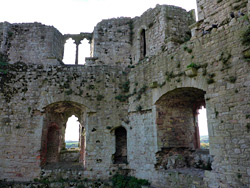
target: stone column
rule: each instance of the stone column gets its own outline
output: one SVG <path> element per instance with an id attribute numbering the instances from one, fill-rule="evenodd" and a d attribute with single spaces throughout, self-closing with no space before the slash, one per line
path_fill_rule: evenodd
<path id="1" fill-rule="evenodd" d="M 76 50 L 75 61 L 75 65 L 78 65 L 78 55 L 79 45 L 81 44 L 81 40 L 78 39 L 78 41 L 76 38 L 75 42 L 76 46 Z"/>

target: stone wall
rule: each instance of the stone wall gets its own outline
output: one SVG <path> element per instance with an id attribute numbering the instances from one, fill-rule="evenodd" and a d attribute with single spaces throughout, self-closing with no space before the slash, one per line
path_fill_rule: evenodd
<path id="1" fill-rule="evenodd" d="M 92 48 L 91 50 L 93 54 L 93 57 L 99 58 L 99 63 L 101 64 L 120 65 L 124 65 L 126 66 L 130 64 L 131 60 L 130 52 L 132 40 L 131 37 L 131 28 L 133 23 L 132 22 L 131 18 L 119 18 L 121 19 L 117 19 L 103 20 L 102 22 L 98 23 L 96 27 L 94 29 L 92 43 Z"/>
<path id="2" fill-rule="evenodd" d="M 154 187 L 208 187 L 212 188 L 223 187 L 249 187 L 250 166 L 249 155 L 249 119 L 250 82 L 249 71 L 249 43 L 242 44 L 242 34 L 249 30 L 249 21 L 245 15 L 223 21 L 207 32 L 197 29 L 195 34 L 189 41 L 177 42 L 175 37 L 183 39 L 191 17 L 180 8 L 158 6 L 148 11 L 140 18 L 126 18 L 106 20 L 98 24 L 94 31 L 93 44 L 94 57 L 85 66 L 70 66 L 48 63 L 47 55 L 53 52 L 50 45 L 46 47 L 45 43 L 25 43 L 24 49 L 36 44 L 38 49 L 45 48 L 45 52 L 36 59 L 27 51 L 21 51 L 26 59 L 20 62 L 13 50 L 21 44 L 17 42 L 24 40 L 25 35 L 12 34 L 12 41 L 6 49 L 6 30 L 1 36 L 1 62 L 0 77 L 0 169 L 1 179 L 20 181 L 31 181 L 35 178 L 43 178 L 47 174 L 51 180 L 58 182 L 60 178 L 68 175 L 74 179 L 106 180 L 118 172 L 149 180 Z M 83 132 L 83 143 L 79 153 L 81 157 L 76 166 L 60 166 L 60 158 L 66 160 L 62 152 L 65 125 L 67 118 L 74 114 L 79 118 Z M 40 31 L 48 31 L 47 35 L 54 34 L 49 41 L 53 43 L 53 39 L 58 38 L 54 50 L 61 54 L 61 34 L 50 27 L 34 24 L 23 24 L 11 25 L 5 23 L 0 25 L 1 32 L 8 27 L 30 28 L 27 34 L 31 41 L 30 35 L 34 35 L 35 41 L 41 40 Z M 198 150 L 197 119 L 197 110 L 202 104 L 206 107 L 207 113 L 210 148 L 209 153 Z M 59 139 L 52 157 L 56 156 L 55 164 L 48 164 L 48 131 L 50 127 L 58 127 Z M 149 56 L 140 60 L 140 51 L 137 34 L 145 28 L 147 49 Z M 209 2 L 198 1 L 209 13 Z M 123 160 L 115 162 L 117 152 L 121 154 Z M 124 150 L 117 149 L 119 136 Z M 226 15 L 229 4 L 225 4 L 222 15 Z M 122 135 L 116 133 L 119 129 L 125 130 Z M 246 4 L 242 1 L 242 10 L 246 10 Z M 38 35 L 31 29 L 38 27 Z M 175 35 L 174 29 L 180 33 Z M 197 24 L 207 24 L 201 21 Z M 175 26 L 173 22 L 181 23 Z M 33 50 L 34 55 L 39 51 Z M 167 44 L 174 44 L 171 48 Z M 51 172 L 47 167 L 52 167 Z"/>
<path id="3" fill-rule="evenodd" d="M 242 14 L 247 14 L 247 9 L 246 9 L 248 1 L 249 0 L 215 0 L 211 1 L 205 0 L 197 0 L 198 16 L 198 20 L 202 20 L 203 22 L 203 26 L 207 28 L 206 29 L 210 28 L 213 24 L 220 24 L 223 22 L 228 22 L 228 20 L 234 17 L 239 17 L 239 14 L 244 13 Z"/>
<path id="4" fill-rule="evenodd" d="M 157 6 L 153 9 L 148 10 L 139 17 L 133 18 L 133 44 L 131 52 L 134 65 L 137 63 L 143 58 L 139 56 L 141 51 L 140 46 L 141 41 L 140 39 L 140 35 L 143 29 L 145 29 L 146 37 L 146 57 L 151 57 L 159 54 L 164 51 L 168 51 L 170 53 L 178 46 L 182 43 L 190 38 L 190 31 L 188 26 L 195 22 L 190 12 L 187 12 L 183 9 L 178 7 L 172 6 Z"/>
<path id="5" fill-rule="evenodd" d="M 84 126 L 86 131 L 86 162 L 86 173 L 89 171 L 90 176 L 107 177 L 109 173 L 105 171 L 105 166 L 112 164 L 112 155 L 115 150 L 115 143 L 112 142 L 113 135 L 109 132 L 111 128 L 120 126 L 126 113 L 124 113 L 123 104 L 114 98 L 121 92 L 119 84 L 126 81 L 125 76 L 121 71 L 114 68 L 105 66 L 101 67 L 73 66 L 57 66 L 27 65 L 21 69 L 19 64 L 15 64 L 8 67 L 8 74 L 1 75 L 1 121 L 1 169 L 2 179 L 15 180 L 31 180 L 39 175 L 42 155 L 42 146 L 41 144 L 43 129 L 47 124 L 56 120 L 55 118 L 51 120 L 47 114 L 47 107 L 63 101 L 73 101 L 68 104 L 75 103 L 86 107 Z M 66 113 L 63 117 L 67 118 L 71 115 Z M 110 109 L 117 109 L 115 114 Z M 18 69 L 18 74 L 13 75 Z M 62 121 L 58 118 L 57 121 Z"/>
<path id="6" fill-rule="evenodd" d="M 198 38 L 194 38 L 184 44 L 174 53 L 170 55 L 160 55 L 148 61 L 146 60 L 132 70 L 129 76 L 131 83 L 141 82 L 136 87 L 138 91 L 143 85 L 147 86 L 147 90 L 138 98 L 139 92 L 129 99 L 130 103 L 129 109 L 133 112 L 140 104 L 142 112 L 152 110 L 153 123 L 150 127 L 157 128 L 155 104 L 160 97 L 169 92 L 177 88 L 183 88 L 190 87 L 199 89 L 206 92 L 205 96 L 207 113 L 210 144 L 210 155 L 214 156 L 214 160 L 212 164 L 212 171 L 205 174 L 210 177 L 209 184 L 210 187 L 224 186 L 243 186 L 247 187 L 249 183 L 248 178 L 249 176 L 247 166 L 249 166 L 247 158 L 242 157 L 249 155 L 247 148 L 249 148 L 247 127 L 249 108 L 248 103 L 249 97 L 248 93 L 249 87 L 248 74 L 249 76 L 249 65 L 243 54 L 246 47 L 241 44 L 241 38 L 242 34 L 248 27 L 249 21 L 242 19 L 234 19 L 229 23 L 224 25 L 217 29 L 212 30 L 212 32 Z M 193 62 L 198 65 L 198 76 L 190 77 L 184 73 L 187 66 Z M 145 170 L 140 172 L 138 167 L 136 172 L 138 177 L 145 178 L 152 178 L 153 182 L 158 180 L 148 174 L 154 174 Z M 142 119 L 145 120 L 144 115 L 137 116 L 137 123 L 133 127 L 139 127 L 143 124 Z M 140 156 L 141 146 L 134 145 L 135 151 L 134 156 Z M 140 167 L 152 164 L 147 162 L 144 165 L 140 163 Z M 155 137 L 155 133 L 153 131 L 149 137 Z M 156 137 L 155 144 L 159 142 L 159 137 Z M 235 156 L 242 156 L 238 161 Z M 161 150 L 156 145 L 156 151 Z M 134 132 L 141 132 L 139 128 Z M 131 87 L 132 91 L 135 87 Z M 135 142 L 140 144 L 140 141 Z"/>
<path id="7" fill-rule="evenodd" d="M 146 44 L 146 57 L 151 57 L 159 54 L 165 51 L 171 52 L 182 43 L 190 39 L 191 34 L 188 26 L 195 22 L 191 12 L 186 12 L 185 10 L 178 7 L 170 6 L 159 6 L 159 5 L 152 9 L 147 10 L 142 16 L 131 19 L 132 18 L 125 18 L 104 20 L 97 25 L 94 30 L 91 49 L 93 57 L 99 58 L 98 63 L 101 64 L 110 64 L 115 65 L 130 66 L 139 62 L 139 60 L 143 59 L 140 54 L 141 42 L 140 35 L 143 29 L 145 30 Z"/>
<path id="8" fill-rule="evenodd" d="M 1 41 L 0 39 L 1 45 L 1 53 L 7 54 L 9 59 L 9 63 L 24 62 L 28 64 L 42 64 L 59 65 L 59 61 L 63 60 L 64 40 L 62 34 L 57 30 L 53 27 L 43 25 L 39 23 L 12 24 L 7 23 L 9 22 L 5 22 L 1 24 Z"/>

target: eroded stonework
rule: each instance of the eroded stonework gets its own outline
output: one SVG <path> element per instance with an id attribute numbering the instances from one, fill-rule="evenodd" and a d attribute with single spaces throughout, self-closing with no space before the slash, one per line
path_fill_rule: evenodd
<path id="1" fill-rule="evenodd" d="M 20 24 L 0 23 L 0 153 L 0 183 L 2 187 L 10 185 L 17 187 L 113 187 L 109 178 L 118 173 L 149 180 L 152 187 L 190 187 L 203 188 L 236 187 L 246 188 L 250 186 L 250 104 L 250 71 L 249 67 L 250 49 L 249 32 L 250 1 L 224 0 L 211 1 L 197 0 L 199 21 L 195 22 L 193 14 L 175 6 L 158 5 L 153 9 L 147 10 L 141 17 L 104 20 L 95 27 L 93 33 L 83 33 L 71 35 L 63 35 L 55 28 L 38 23 Z M 73 38 L 77 47 L 84 38 L 90 41 L 91 57 L 86 58 L 86 65 L 78 65 L 78 58 L 75 65 L 66 65 L 62 62 L 65 42 L 68 38 Z M 67 119 L 73 115 L 77 116 L 79 120 L 80 144 L 78 150 L 66 150 L 64 140 Z M 210 146 L 209 150 L 201 150 L 199 140 L 198 111 L 202 106 L 206 106 Z"/>

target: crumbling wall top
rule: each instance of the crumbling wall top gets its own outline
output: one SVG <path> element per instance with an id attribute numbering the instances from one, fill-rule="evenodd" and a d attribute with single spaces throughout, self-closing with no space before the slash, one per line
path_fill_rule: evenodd
<path id="1" fill-rule="evenodd" d="M 63 35 L 59 31 L 52 26 L 47 26 L 40 23 L 34 22 L 36 23 L 31 23 L 11 24 L 7 22 L 1 23 L 1 29 L 0 31 L 2 36 L 0 41 L 1 43 L 1 48 L 0 53 L 7 55 L 9 59 L 9 63 L 24 62 L 30 64 L 30 63 L 39 64 L 59 64 L 58 60 L 62 60 L 63 56 L 63 46 L 64 48 Z"/>

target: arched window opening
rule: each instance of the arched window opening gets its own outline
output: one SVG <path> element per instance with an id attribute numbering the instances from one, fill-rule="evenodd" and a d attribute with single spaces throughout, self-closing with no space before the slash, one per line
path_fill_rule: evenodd
<path id="1" fill-rule="evenodd" d="M 200 148 L 203 149 L 209 149 L 209 145 L 208 130 L 207 123 L 206 108 L 203 106 L 200 110 L 199 108 L 198 115 L 198 122 L 199 128 L 200 144 Z"/>
<path id="2" fill-rule="evenodd" d="M 49 127 L 47 135 L 47 149 L 46 162 L 49 163 L 53 163 L 58 162 L 59 158 L 59 131 L 57 127 L 53 126 Z"/>
<path id="3" fill-rule="evenodd" d="M 75 64 L 75 59 L 76 49 L 76 45 L 74 44 L 74 40 L 72 40 L 71 38 L 67 40 L 64 47 L 64 53 L 63 62 L 66 64 Z"/>
<path id="4" fill-rule="evenodd" d="M 114 163 L 116 164 L 120 164 L 127 163 L 127 132 L 125 128 L 121 127 L 120 127 L 115 130 L 115 131 L 116 151 L 114 157 Z"/>
<path id="5" fill-rule="evenodd" d="M 140 59 L 141 59 L 145 58 L 146 54 L 146 33 L 144 28 L 141 32 L 140 37 Z"/>
<path id="6" fill-rule="evenodd" d="M 50 105 L 45 108 L 46 113 L 45 116 L 43 130 L 43 135 L 41 141 L 41 166 L 44 167 L 52 168 L 56 167 L 52 163 L 67 163 L 67 165 L 75 165 L 82 168 L 85 163 L 85 149 L 86 143 L 84 126 L 86 115 L 85 111 L 86 109 L 85 107 L 77 103 L 68 101 L 64 101 L 62 102 L 58 102 Z M 68 115 L 72 115 L 70 119 Z M 58 167 L 60 168 L 60 164 Z"/>
<path id="7" fill-rule="evenodd" d="M 156 154 L 157 162 L 155 166 L 160 169 L 182 168 L 187 167 L 203 168 L 205 166 L 210 166 L 212 160 L 209 155 L 209 151 L 200 151 L 200 136 L 208 132 L 204 128 L 204 121 L 206 124 L 206 119 L 200 117 L 199 112 L 204 114 L 204 108 L 201 106 L 206 106 L 205 101 L 205 91 L 197 88 L 187 87 L 183 87 L 170 91 L 161 97 L 156 103 L 156 119 L 157 129 L 158 151 Z"/>
<path id="8" fill-rule="evenodd" d="M 90 45 L 88 40 L 87 39 L 83 39 L 85 40 L 82 40 L 80 45 L 79 46 L 79 64 L 85 64 L 85 59 L 86 57 L 90 57 Z"/>
<path id="9" fill-rule="evenodd" d="M 73 116 L 69 117 L 67 123 L 66 122 L 65 139 L 66 149 L 74 149 L 79 148 L 79 124 L 78 119 L 75 115 L 71 115 Z"/>

